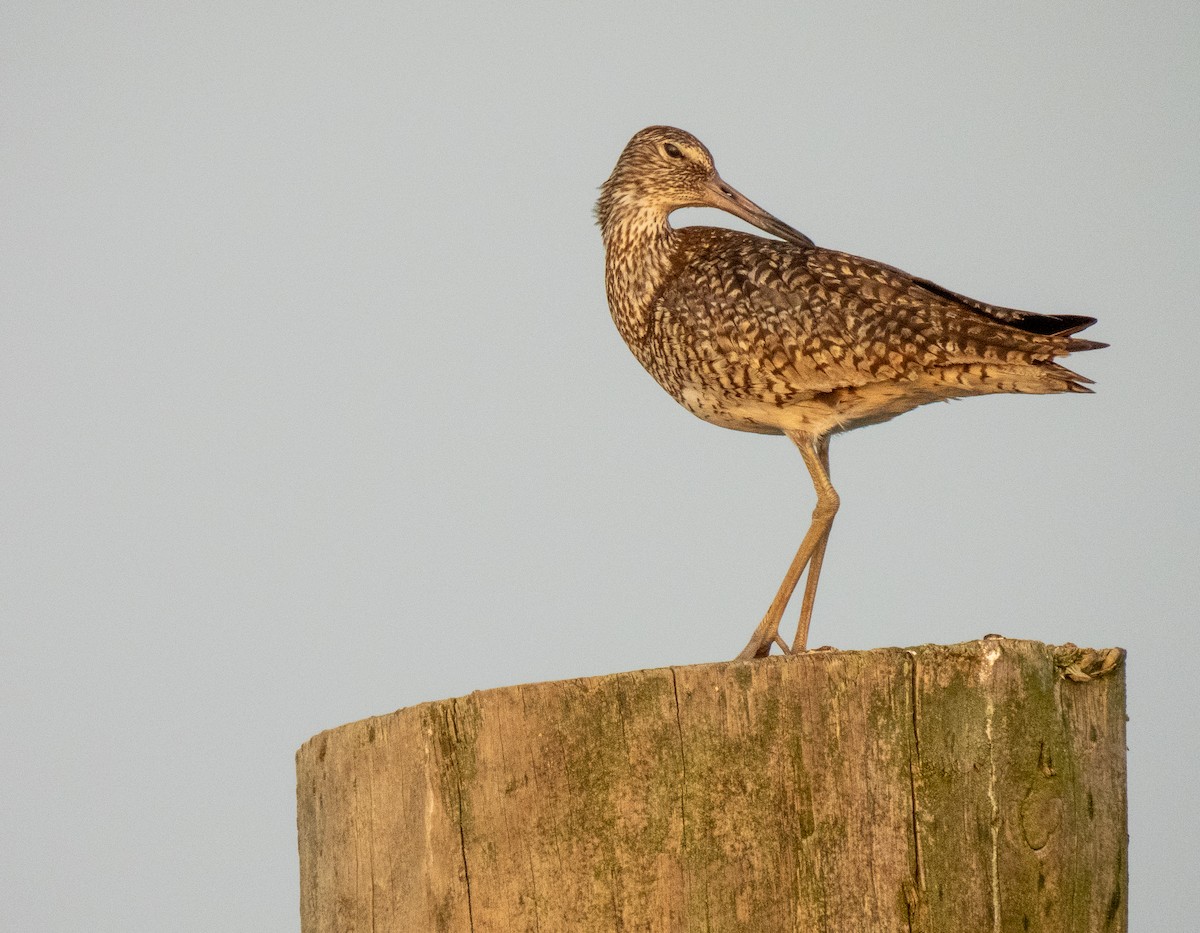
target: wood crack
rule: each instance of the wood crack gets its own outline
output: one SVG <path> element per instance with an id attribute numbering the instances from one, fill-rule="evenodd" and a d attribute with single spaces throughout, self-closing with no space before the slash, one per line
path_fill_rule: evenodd
<path id="1" fill-rule="evenodd" d="M 920 741 L 918 723 L 918 691 L 917 687 L 918 663 L 915 652 L 908 651 L 910 716 L 912 735 L 911 753 L 909 760 L 911 830 L 913 841 L 913 893 L 907 904 L 907 922 L 911 933 L 913 928 L 914 916 L 923 886 L 919 824 L 919 808 L 917 788 L 917 773 L 920 767 Z"/>
<path id="2" fill-rule="evenodd" d="M 459 741 L 457 718 L 457 701 L 452 701 L 449 707 L 449 717 L 453 740 L 452 750 L 457 792 L 458 824 L 459 838 L 467 905 L 469 930 L 474 933 L 475 929 L 471 891 L 470 875 L 465 838 L 465 829 L 462 782 L 462 773 L 458 751 Z"/>
<path id="3" fill-rule="evenodd" d="M 680 765 L 680 816 L 681 820 L 680 837 L 680 851 L 682 856 L 685 850 L 687 838 L 687 816 L 686 805 L 687 783 L 687 766 L 682 729 L 680 704 L 676 668 L 670 668 L 675 708 L 675 720 L 679 745 Z M 686 859 L 681 857 L 680 861 L 681 879 L 681 891 L 683 888 Z"/>

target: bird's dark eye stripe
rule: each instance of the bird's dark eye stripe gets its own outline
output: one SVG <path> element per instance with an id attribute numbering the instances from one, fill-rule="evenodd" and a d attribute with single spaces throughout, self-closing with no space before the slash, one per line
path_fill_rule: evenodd
<path id="1" fill-rule="evenodd" d="M 678 147 L 671 143 L 664 144 L 664 149 L 667 155 L 673 158 L 683 158 L 683 154 Z"/>

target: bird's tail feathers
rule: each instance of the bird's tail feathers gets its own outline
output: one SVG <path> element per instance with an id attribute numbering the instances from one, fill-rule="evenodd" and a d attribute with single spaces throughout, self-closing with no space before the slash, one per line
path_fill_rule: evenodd
<path id="1" fill-rule="evenodd" d="M 1079 338 L 1076 338 L 1066 341 L 1065 352 L 1069 353 L 1086 351 L 1105 348 L 1109 346 L 1107 343 Z"/>
<path id="2" fill-rule="evenodd" d="M 1094 393 L 1088 386 L 1094 384 L 1094 380 L 1081 375 L 1057 363 L 1048 361 L 1035 363 L 1042 382 L 1047 385 L 1046 391 L 1053 392 L 1070 392 L 1086 394 Z M 1081 349 L 1091 349 L 1106 346 L 1090 341 L 1072 341 L 1083 343 L 1094 344 Z"/>

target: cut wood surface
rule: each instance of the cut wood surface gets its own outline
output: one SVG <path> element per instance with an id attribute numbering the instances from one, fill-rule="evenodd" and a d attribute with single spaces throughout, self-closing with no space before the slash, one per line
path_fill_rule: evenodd
<path id="1" fill-rule="evenodd" d="M 498 689 L 399 710 L 321 733 L 305 744 L 297 755 L 302 927 L 304 933 L 432 933 L 672 931 L 897 931 L 1093 933 L 1126 930 L 1127 901 L 1124 672 L 1121 651 L 1093 652 L 1026 641 L 989 639 L 957 645 L 837 652 L 660 669 Z"/>

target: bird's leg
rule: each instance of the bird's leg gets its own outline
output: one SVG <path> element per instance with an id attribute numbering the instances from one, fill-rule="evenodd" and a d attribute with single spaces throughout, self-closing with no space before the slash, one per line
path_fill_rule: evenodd
<path id="1" fill-rule="evenodd" d="M 767 657 L 773 644 L 779 644 L 784 653 L 790 653 L 790 649 L 777 633 L 783 614 L 800 578 L 812 555 L 822 530 L 817 524 L 814 512 L 814 520 L 803 540 L 773 600 L 747 645 L 737 656 L 738 660 Z"/>
<path id="2" fill-rule="evenodd" d="M 826 504 L 830 510 L 824 532 L 816 546 L 809 563 L 799 623 L 790 653 L 800 653 L 806 650 L 808 632 L 819 578 L 833 520 L 839 505 L 840 500 L 830 481 L 829 458 L 828 450 L 830 438 L 823 436 L 817 442 L 817 452 L 820 466 L 823 472 Z M 813 471 L 814 484 L 817 488 L 819 505 L 822 498 L 822 488 L 818 479 L 817 472 Z"/>
<path id="3" fill-rule="evenodd" d="M 796 433 L 788 434 L 799 449 L 810 472 L 817 495 L 817 504 L 814 510 L 812 521 L 775 597 L 749 642 L 736 659 L 749 659 L 767 656 L 772 645 L 778 643 L 786 654 L 791 652 L 777 633 L 784 611 L 794 592 L 800 577 L 819 548 L 823 551 L 822 543 L 827 535 L 838 506 L 838 498 L 829 480 L 828 471 L 822 460 L 827 461 L 827 440 Z"/>

